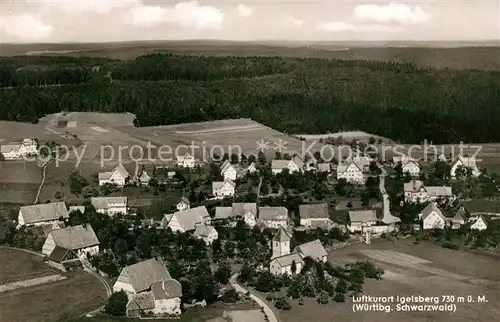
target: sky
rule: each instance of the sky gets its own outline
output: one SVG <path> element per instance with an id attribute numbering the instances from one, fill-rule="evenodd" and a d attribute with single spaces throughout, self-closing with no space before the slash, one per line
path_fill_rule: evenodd
<path id="1" fill-rule="evenodd" d="M 96 42 L 150 40 L 213 39 L 249 41 L 255 40 L 339 41 L 356 40 L 377 41 L 381 40 L 432 41 L 487 40 L 500 39 L 500 1 L 495 0 L 489 1 L 474 0 L 466 1 L 431 1 L 415 0 L 406 2 L 384 1 L 327 0 L 317 1 L 280 0 L 266 1 L 249 0 L 245 2 L 234 0 L 213 1 L 98 0 L 0 0 L 0 43 L 19 42 L 25 43 L 40 42 Z"/>

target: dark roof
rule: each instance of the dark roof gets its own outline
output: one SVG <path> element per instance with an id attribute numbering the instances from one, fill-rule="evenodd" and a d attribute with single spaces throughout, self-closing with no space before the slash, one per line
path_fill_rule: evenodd
<path id="1" fill-rule="evenodd" d="M 300 219 L 319 218 L 329 218 L 328 205 L 325 203 L 321 203 L 319 204 L 303 204 L 299 205 L 299 209 Z"/>
<path id="2" fill-rule="evenodd" d="M 499 203 L 495 201 L 481 200 L 474 200 L 466 202 L 462 204 L 465 209 L 469 214 L 480 213 L 496 213 L 500 214 L 500 205 Z"/>
<path id="3" fill-rule="evenodd" d="M 155 300 L 165 299 L 169 299 L 182 297 L 182 287 L 178 280 L 173 279 L 163 281 L 154 283 L 151 288 L 154 296 Z"/>
<path id="4" fill-rule="evenodd" d="M 63 261 L 67 254 L 70 250 L 69 249 L 57 246 L 55 246 L 55 247 L 51 253 L 48 258 L 48 260 L 55 262 L 60 263 Z"/>
<path id="5" fill-rule="evenodd" d="M 82 261 L 81 263 L 80 259 L 74 259 L 72 260 L 64 261 L 62 264 L 63 266 L 66 270 L 74 268 L 81 267 L 83 266 Z"/>

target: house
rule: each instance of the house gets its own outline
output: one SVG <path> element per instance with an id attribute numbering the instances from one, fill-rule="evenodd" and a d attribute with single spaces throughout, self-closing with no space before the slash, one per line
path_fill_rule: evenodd
<path id="1" fill-rule="evenodd" d="M 196 164 L 194 156 L 188 153 L 185 154 L 181 156 L 177 156 L 177 164 L 179 167 L 190 168 L 194 168 Z"/>
<path id="2" fill-rule="evenodd" d="M 235 167 L 227 160 L 225 160 L 221 166 L 220 168 L 221 174 L 224 178 L 224 180 L 236 180 L 237 175 L 237 171 Z"/>
<path id="3" fill-rule="evenodd" d="M 228 221 L 233 219 L 232 207 L 216 207 L 215 209 L 215 213 L 214 220 L 218 221 L 222 221 L 226 220 Z M 237 224 L 234 222 L 233 221 L 232 226 L 234 226 Z"/>
<path id="4" fill-rule="evenodd" d="M 51 253 L 47 256 L 48 263 L 49 265 L 58 269 L 61 271 L 65 272 L 77 270 L 81 270 L 83 267 L 82 263 L 76 252 L 66 248 L 58 246 L 55 246 Z"/>
<path id="5" fill-rule="evenodd" d="M 166 314 L 164 315 L 179 315 L 181 312 L 181 307 L 182 288 L 180 283 L 176 280 L 172 278 L 164 264 L 156 259 L 149 259 L 123 268 L 113 287 L 113 292 L 118 292 L 123 291 L 128 294 L 129 300 L 126 307 L 126 312 L 128 317 L 137 317 L 144 313 L 151 313 L 154 315 Z"/>
<path id="6" fill-rule="evenodd" d="M 317 166 L 317 171 L 321 172 L 325 172 L 330 173 L 331 171 L 331 164 L 329 163 L 318 163 Z"/>
<path id="7" fill-rule="evenodd" d="M 422 211 L 419 215 L 420 219 L 422 223 L 422 227 L 424 230 L 431 229 L 444 229 L 446 222 L 446 218 L 438 207 L 436 202 L 430 202 Z"/>
<path id="8" fill-rule="evenodd" d="M 68 211 L 68 213 L 71 213 L 75 211 L 78 211 L 83 214 L 85 213 L 85 206 L 69 206 Z"/>
<path id="9" fill-rule="evenodd" d="M 271 228 L 280 228 L 278 227 L 287 228 L 288 226 L 288 209 L 284 207 L 260 207 L 259 212 L 259 222 L 263 223 L 266 227 Z"/>
<path id="10" fill-rule="evenodd" d="M 479 215 L 475 220 L 471 220 L 471 224 L 470 229 L 473 230 L 483 230 L 487 229 L 487 221 L 486 221 L 484 216 L 483 215 Z"/>
<path id="11" fill-rule="evenodd" d="M 346 164 L 355 163 L 362 172 L 365 173 L 369 172 L 371 161 L 375 161 L 369 157 L 365 156 L 356 155 L 354 156 L 349 156 L 342 162 Z"/>
<path id="12" fill-rule="evenodd" d="M 320 261 L 326 263 L 327 261 L 327 253 L 320 240 L 316 239 L 317 240 L 312 241 L 299 245 L 294 248 L 294 253 L 298 253 L 302 258 L 309 257 L 316 261 Z"/>
<path id="13" fill-rule="evenodd" d="M 88 254 L 93 255 L 99 252 L 99 241 L 94 231 L 91 226 L 87 224 L 87 225 L 70 226 L 62 229 L 52 230 L 47 237 L 42 248 L 42 253 L 50 257 L 53 252 L 58 252 L 53 256 L 54 262 L 56 258 L 60 260 L 59 264 L 64 266 L 63 261 L 67 260 L 71 260 L 75 257 L 82 259 L 86 259 Z M 63 257 L 62 253 L 63 253 L 66 252 Z"/>
<path id="14" fill-rule="evenodd" d="M 313 171 L 317 170 L 318 166 L 318 162 L 314 157 L 304 162 L 304 163 L 303 167 L 305 171 Z"/>
<path id="15" fill-rule="evenodd" d="M 229 197 L 234 196 L 236 184 L 231 180 L 226 180 L 222 182 L 214 182 L 212 183 L 213 195 L 216 197 Z"/>
<path id="16" fill-rule="evenodd" d="M 38 144 L 36 140 L 37 139 L 27 138 L 20 142 L 13 142 L 0 146 L 0 152 L 3 156 L 5 160 L 20 160 L 26 157 L 38 155 Z"/>
<path id="17" fill-rule="evenodd" d="M 208 245 L 212 244 L 217 238 L 218 240 L 218 233 L 216 229 L 212 226 L 202 224 L 204 225 L 198 225 L 195 230 L 193 234 L 195 237 L 201 239 Z"/>
<path id="18" fill-rule="evenodd" d="M 409 173 L 411 177 L 412 176 L 415 177 L 420 175 L 420 168 L 419 164 L 417 160 L 404 155 L 399 155 L 401 156 L 394 156 L 393 159 L 393 163 L 396 165 L 401 164 L 402 173 L 404 174 Z"/>
<path id="19" fill-rule="evenodd" d="M 319 204 L 305 204 L 299 205 L 300 224 L 301 226 L 310 227 L 317 226 L 317 223 L 327 224 L 325 225 L 333 224 L 329 217 L 328 204 L 324 203 Z"/>
<path id="20" fill-rule="evenodd" d="M 461 167 L 470 168 L 472 172 L 472 176 L 474 177 L 478 177 L 481 173 L 478 167 L 477 168 L 476 159 L 473 157 L 466 157 L 459 155 L 456 159 L 452 164 L 451 166 L 450 173 L 451 178 L 456 178 L 456 171 Z"/>
<path id="21" fill-rule="evenodd" d="M 148 186 L 150 181 L 152 177 L 148 174 L 146 170 L 142 169 L 144 170 L 141 170 L 140 174 L 138 177 L 139 184 L 142 186 Z"/>
<path id="22" fill-rule="evenodd" d="M 68 211 L 65 202 L 57 202 L 53 203 L 39 204 L 34 205 L 24 206 L 20 207 L 17 220 L 18 222 L 17 228 L 20 228 L 22 226 L 27 226 L 27 227 L 43 225 L 61 221 L 61 219 L 69 218 Z"/>
<path id="23" fill-rule="evenodd" d="M 280 227 L 278 231 L 271 242 L 272 244 L 272 258 L 269 267 L 270 271 L 273 275 L 296 274 L 300 273 L 304 263 L 300 255 L 295 252 L 291 254 L 290 249 L 291 234 L 281 227 Z M 295 270 L 293 273 L 292 268 L 295 264 Z"/>
<path id="24" fill-rule="evenodd" d="M 404 184 L 404 194 L 406 202 L 414 203 L 418 202 L 423 203 L 429 201 L 435 201 L 441 199 L 453 200 L 454 198 L 451 187 L 443 186 L 425 186 L 421 180 L 413 180 Z"/>
<path id="25" fill-rule="evenodd" d="M 258 171 L 257 167 L 256 166 L 255 162 L 251 162 L 253 163 L 250 163 L 246 169 L 246 173 L 252 174 Z"/>
<path id="26" fill-rule="evenodd" d="M 271 165 L 272 173 L 275 174 L 282 173 L 284 169 L 288 169 L 288 173 L 293 173 L 297 172 L 302 171 L 303 167 L 303 163 L 299 156 L 295 155 L 291 160 L 272 160 Z"/>
<path id="27" fill-rule="evenodd" d="M 176 207 L 178 211 L 182 211 L 190 209 L 190 202 L 186 197 L 182 197 L 179 202 L 176 206 Z"/>
<path id="28" fill-rule="evenodd" d="M 463 225 L 465 224 L 466 220 L 467 213 L 464 207 L 460 207 L 455 216 L 451 218 L 450 223 L 451 228 L 454 229 L 458 229 Z"/>
<path id="29" fill-rule="evenodd" d="M 200 207 L 191 208 L 187 210 L 182 211 L 178 211 L 173 214 L 169 214 L 164 216 L 160 225 L 164 228 L 169 228 L 173 231 L 186 232 L 195 230 L 197 225 L 206 224 L 210 224 L 211 219 L 209 214 L 205 206 L 198 206 Z"/>
<path id="30" fill-rule="evenodd" d="M 361 168 L 354 162 L 349 162 L 347 163 L 339 163 L 337 166 L 337 180 L 344 179 L 348 182 L 351 183 L 359 184 L 364 182 L 365 181 L 362 168 Z"/>
<path id="31" fill-rule="evenodd" d="M 127 197 L 91 197 L 91 203 L 98 213 L 105 214 L 112 216 L 120 213 L 126 215 L 127 213 Z"/>
<path id="32" fill-rule="evenodd" d="M 42 237 L 46 239 L 51 231 L 63 228 L 64 227 L 63 223 L 59 222 L 52 222 L 54 223 L 45 224 L 37 226 L 34 226 L 28 227 L 28 230 L 32 232 L 35 235 Z"/>
<path id="33" fill-rule="evenodd" d="M 130 176 L 129 173 L 120 162 L 113 171 L 107 172 L 103 172 L 98 174 L 99 184 L 101 186 L 107 184 L 113 184 L 121 187 L 125 185 Z"/>
<path id="34" fill-rule="evenodd" d="M 231 215 L 244 220 L 245 224 L 251 228 L 252 228 L 256 225 L 257 211 L 257 204 L 255 203 L 233 203 L 231 209 Z"/>
<path id="35" fill-rule="evenodd" d="M 352 232 L 363 232 L 368 227 L 376 225 L 377 221 L 377 218 L 375 210 L 362 210 L 358 211 L 348 211 L 349 216 L 350 224 L 348 228 Z"/>
<path id="36" fill-rule="evenodd" d="M 466 217 L 478 217 L 481 215 L 489 216 L 500 217 L 500 205 L 497 201 L 481 200 L 470 200 L 472 201 L 463 202 L 462 205 L 466 213 Z"/>

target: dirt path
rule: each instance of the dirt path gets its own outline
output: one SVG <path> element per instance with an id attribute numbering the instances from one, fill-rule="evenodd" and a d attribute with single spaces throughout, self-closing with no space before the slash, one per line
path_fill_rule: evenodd
<path id="1" fill-rule="evenodd" d="M 41 191 L 46 179 L 46 169 L 48 165 L 49 164 L 50 164 L 52 159 L 50 159 L 43 164 L 42 165 L 42 180 L 38 189 L 37 194 L 35 199 L 34 204 L 37 204 L 38 202 Z"/>
<path id="2" fill-rule="evenodd" d="M 43 277 L 35 278 L 27 280 L 11 283 L 3 285 L 0 285 L 0 292 L 4 292 L 26 287 L 38 285 L 57 281 L 66 279 L 66 277 L 56 274 L 57 275 L 52 275 Z"/>

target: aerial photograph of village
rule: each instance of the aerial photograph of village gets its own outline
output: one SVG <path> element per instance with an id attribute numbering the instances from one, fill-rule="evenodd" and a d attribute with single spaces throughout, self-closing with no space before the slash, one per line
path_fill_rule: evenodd
<path id="1" fill-rule="evenodd" d="M 393 1 L 319 1 L 65 0 L 0 1 L 0 322 L 108 322 L 131 321 L 232 322 L 491 322 L 500 318 L 500 6 L 499 2 Z"/>

